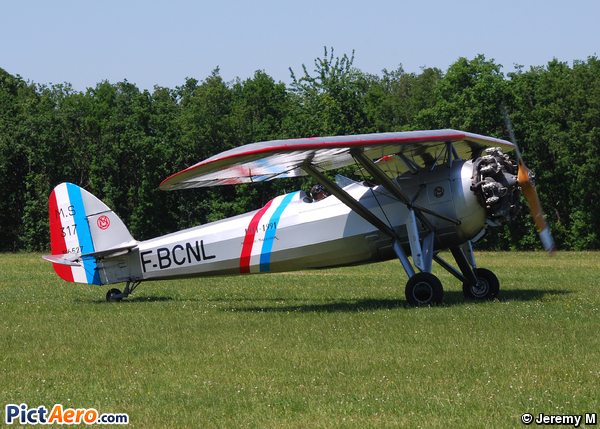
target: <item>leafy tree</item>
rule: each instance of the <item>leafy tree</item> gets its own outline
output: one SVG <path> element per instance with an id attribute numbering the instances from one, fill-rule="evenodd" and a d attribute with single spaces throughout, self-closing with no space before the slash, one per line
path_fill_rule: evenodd
<path id="1" fill-rule="evenodd" d="M 369 76 L 370 80 L 369 90 L 365 95 L 366 109 L 370 117 L 370 121 L 373 125 L 374 131 L 378 132 L 401 131 L 410 129 L 415 119 L 421 110 L 433 108 L 435 104 L 435 90 L 438 83 L 443 76 L 441 70 L 433 68 L 422 69 L 422 74 L 406 73 L 401 65 L 397 70 L 389 72 L 384 68 L 382 77 L 374 76 Z"/>
<path id="2" fill-rule="evenodd" d="M 281 82 L 277 83 L 263 71 L 257 71 L 252 79 L 248 79 L 242 82 L 238 79 L 232 88 L 233 92 L 233 100 L 232 113 L 238 129 L 238 144 L 245 144 L 254 142 L 274 140 L 283 137 L 283 125 L 290 112 L 291 106 L 285 84 Z"/>
<path id="3" fill-rule="evenodd" d="M 39 250 L 49 246 L 47 200 L 52 188 L 63 181 L 75 182 L 101 198 L 121 216 L 136 238 L 143 239 L 256 209 L 275 196 L 301 187 L 307 191 L 314 182 L 310 178 L 288 179 L 239 186 L 199 189 L 164 193 L 157 189 L 164 178 L 222 151 L 248 143 L 275 139 L 421 129 L 452 128 L 504 138 L 508 137 L 499 106 L 506 101 L 526 164 L 537 173 L 537 188 L 560 249 L 599 249 L 600 203 L 595 185 L 600 169 L 600 63 L 595 56 L 569 66 L 557 60 L 525 72 L 522 67 L 505 77 L 499 65 L 481 55 L 470 60 L 461 58 L 444 73 L 434 68 L 422 69 L 420 74 L 383 70 L 381 77 L 365 74 L 353 66 L 354 56 L 336 57 L 325 48 L 323 57 L 315 60 L 312 73 L 303 65 L 300 79 L 291 70 L 292 84 L 288 87 L 259 70 L 249 79 L 224 83 L 217 68 L 203 81 L 190 78 L 174 89 L 155 87 L 153 92 L 143 91 L 126 81 L 113 84 L 102 82 L 84 92 L 74 92 L 70 85 L 39 86 L 0 70 L 0 251 Z M 494 231 L 477 244 L 483 249 L 539 249 L 536 231 L 526 209 L 524 219 Z"/>
<path id="4" fill-rule="evenodd" d="M 19 249 L 40 250 L 46 246 L 48 233 L 47 194 L 49 176 L 54 170 L 56 159 L 64 153 L 64 148 L 60 139 L 58 122 L 54 112 L 56 104 L 55 95 L 64 89 L 60 86 L 51 89 L 26 83 L 21 78 L 12 76 L 0 69 L 0 186 L 3 196 L 0 200 L 0 230 L 1 238 L 0 243 L 1 250 L 15 250 Z"/>
<path id="5" fill-rule="evenodd" d="M 415 129 L 428 129 L 451 128 L 498 137 L 507 136 L 500 108 L 502 101 L 506 98 L 507 86 L 501 67 L 492 60 L 487 61 L 483 55 L 479 55 L 471 61 L 461 57 L 457 62 L 450 66 L 443 78 L 436 81 L 435 94 L 435 105 L 420 112 L 414 125 Z"/>
<path id="6" fill-rule="evenodd" d="M 292 80 L 290 91 L 294 105 L 294 114 L 288 127 L 288 134 L 292 137 L 299 137 L 341 135 L 367 132 L 371 130 L 364 107 L 364 96 L 368 89 L 368 80 L 365 74 L 353 67 L 354 53 L 349 58 L 345 53 L 342 58 L 334 57 L 333 48 L 329 57 L 325 48 L 324 57 L 315 59 L 315 76 L 311 76 L 305 65 L 302 66 L 304 74 L 301 78 L 297 79 L 294 72 L 290 69 Z"/>
<path id="7" fill-rule="evenodd" d="M 28 84 L 19 77 L 14 77 L 0 68 L 0 210 L 0 250 L 7 251 L 13 251 L 23 248 L 21 238 L 25 233 L 21 219 L 25 203 L 23 197 L 25 190 L 23 179 L 29 172 L 31 153 L 24 141 L 28 136 L 25 111 L 27 105 L 35 101 L 37 95 L 33 86 Z"/>
<path id="8" fill-rule="evenodd" d="M 536 67 L 525 73 L 521 70 L 511 75 L 515 102 L 513 115 L 516 119 L 516 130 L 527 162 L 537 173 L 538 191 L 544 203 L 551 226 L 556 236 L 560 248 L 584 249 L 599 248 L 600 242 L 597 232 L 600 225 L 600 203 L 595 187 L 589 185 L 595 182 L 600 172 L 600 61 L 595 57 L 590 57 L 587 62 L 575 61 L 572 68 L 565 63 L 554 60 L 545 67 Z"/>

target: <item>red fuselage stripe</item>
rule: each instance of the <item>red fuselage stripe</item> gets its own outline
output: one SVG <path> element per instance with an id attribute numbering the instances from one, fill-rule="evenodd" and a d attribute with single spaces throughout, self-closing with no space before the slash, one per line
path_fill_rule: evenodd
<path id="1" fill-rule="evenodd" d="M 62 235 L 62 224 L 55 192 L 54 190 L 50 195 L 49 204 L 50 230 L 51 236 L 51 255 L 60 255 L 66 253 L 66 243 L 65 239 Z M 71 266 L 54 263 L 53 268 L 59 277 L 66 281 L 73 282 L 74 280 Z"/>
<path id="2" fill-rule="evenodd" d="M 240 274 L 250 273 L 250 264 L 251 254 L 258 223 L 264 214 L 270 206 L 273 200 L 271 200 L 261 209 L 254 215 L 249 225 L 244 239 L 242 251 L 240 259 Z"/>

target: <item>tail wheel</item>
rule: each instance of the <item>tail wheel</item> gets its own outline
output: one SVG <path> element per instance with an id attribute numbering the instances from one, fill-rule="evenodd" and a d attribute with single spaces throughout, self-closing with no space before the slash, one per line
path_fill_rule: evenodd
<path id="1" fill-rule="evenodd" d="M 408 303 L 413 306 L 433 306 L 441 303 L 443 298 L 443 286 L 437 277 L 432 274 L 424 272 L 420 272 L 411 277 L 407 283 L 405 291 Z"/>
<path id="2" fill-rule="evenodd" d="M 490 300 L 496 298 L 499 293 L 499 280 L 493 272 L 487 269 L 481 268 L 475 268 L 474 272 L 479 284 L 475 286 L 467 283 L 463 283 L 463 296 L 468 299 L 485 300 Z"/>
<path id="3" fill-rule="evenodd" d="M 119 301 L 123 300 L 121 299 L 123 298 L 115 298 L 115 296 L 120 295 L 121 295 L 121 291 L 119 289 L 113 288 L 108 291 L 106 295 L 106 300 L 110 302 Z"/>

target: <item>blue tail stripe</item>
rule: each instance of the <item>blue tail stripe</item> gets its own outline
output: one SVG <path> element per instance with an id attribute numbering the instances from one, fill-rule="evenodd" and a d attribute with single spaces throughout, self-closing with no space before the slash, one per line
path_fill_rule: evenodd
<path id="1" fill-rule="evenodd" d="M 270 272 L 270 259 L 277 226 L 283 212 L 298 192 L 294 192 L 285 196 L 282 201 L 269 220 L 269 224 L 274 224 L 274 228 L 268 230 L 265 235 L 260 258 L 260 272 Z"/>
<path id="2" fill-rule="evenodd" d="M 67 190 L 70 202 L 75 211 L 74 218 L 79 245 L 83 249 L 83 253 L 90 253 L 95 251 L 94 247 L 82 197 L 81 190 L 78 186 L 67 182 Z M 92 284 L 101 285 L 96 262 L 94 258 L 83 258 L 83 263 L 86 274 L 88 284 Z"/>

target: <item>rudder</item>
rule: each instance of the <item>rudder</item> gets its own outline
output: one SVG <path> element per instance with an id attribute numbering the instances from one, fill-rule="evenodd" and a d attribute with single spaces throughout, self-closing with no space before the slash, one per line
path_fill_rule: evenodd
<path id="1" fill-rule="evenodd" d="M 96 258 L 92 254 L 133 242 L 133 238 L 119 217 L 104 203 L 87 191 L 71 183 L 63 183 L 55 187 L 50 197 L 49 206 L 51 246 L 51 252 L 54 258 L 46 258 L 53 262 L 54 269 L 59 276 L 66 281 L 100 285 L 101 283 L 97 268 Z"/>

